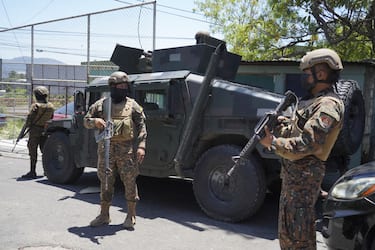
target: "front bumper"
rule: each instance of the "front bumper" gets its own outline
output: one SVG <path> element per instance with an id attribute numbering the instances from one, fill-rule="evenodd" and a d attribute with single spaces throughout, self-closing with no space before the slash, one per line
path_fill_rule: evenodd
<path id="1" fill-rule="evenodd" d="M 326 244 L 329 249 L 354 250 L 358 249 L 359 250 L 363 249 L 363 245 L 367 244 L 368 236 L 371 229 L 375 224 L 375 205 L 365 199 L 351 201 L 353 200 L 336 200 L 331 197 L 325 202 L 324 206 L 322 235 Z"/>

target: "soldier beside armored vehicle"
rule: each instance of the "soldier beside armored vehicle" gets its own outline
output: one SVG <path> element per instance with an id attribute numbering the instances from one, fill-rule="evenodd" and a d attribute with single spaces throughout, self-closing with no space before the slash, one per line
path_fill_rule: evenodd
<path id="1" fill-rule="evenodd" d="M 254 128 L 261 116 L 273 109 L 283 100 L 284 96 L 258 88 L 229 81 L 234 74 L 230 72 L 223 75 L 223 62 L 221 58 L 216 62 L 219 66 L 218 74 L 204 76 L 196 70 L 181 70 L 134 74 L 130 74 L 129 78 L 133 81 L 132 95 L 143 108 L 147 118 L 146 123 L 148 132 L 147 153 L 140 170 L 141 175 L 161 178 L 175 176 L 192 180 L 194 194 L 199 205 L 206 214 L 216 219 L 235 222 L 245 219 L 257 212 L 263 203 L 267 189 L 273 189 L 279 178 L 280 165 L 278 157 L 259 146 L 249 157 L 244 166 L 237 168 L 227 184 L 224 179 L 227 172 L 233 165 L 232 157 L 238 155 L 253 133 Z M 93 80 L 86 88 L 84 93 L 78 91 L 75 95 L 75 115 L 71 118 L 50 121 L 46 131 L 49 136 L 43 156 L 43 165 L 48 179 L 55 183 L 67 183 L 77 181 L 85 167 L 97 167 L 96 143 L 92 132 L 83 127 L 83 118 L 89 106 L 101 97 L 104 92 L 108 91 L 107 78 Z M 356 82 L 345 82 L 337 87 L 343 96 L 361 94 Z M 202 50 L 212 52 L 214 47 L 201 44 L 196 46 L 181 47 L 182 54 L 196 51 Z M 347 122 L 346 126 L 355 126 L 362 121 L 351 112 L 351 97 L 349 97 Z M 345 133 L 343 142 L 351 148 L 360 146 L 352 143 L 349 135 Z M 197 104 L 201 106 L 196 115 L 192 115 Z M 346 152 L 339 152 L 335 157 L 346 157 Z M 172 61 L 166 66 L 178 69 Z M 363 108 L 361 101 L 352 108 Z M 163 51 L 157 60 L 166 55 L 169 51 Z M 195 67 L 184 63 L 183 67 Z M 206 97 L 201 101 L 197 100 L 200 96 Z M 223 52 L 226 59 L 230 53 Z M 350 128 L 343 131 L 350 134 Z M 177 54 L 178 48 L 171 51 Z M 237 69 L 238 65 L 232 71 Z"/>

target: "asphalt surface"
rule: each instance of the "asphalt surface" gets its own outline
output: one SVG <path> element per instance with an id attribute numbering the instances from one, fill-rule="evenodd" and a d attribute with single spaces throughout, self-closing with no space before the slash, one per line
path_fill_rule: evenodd
<path id="1" fill-rule="evenodd" d="M 270 250 L 279 249 L 277 234 L 277 198 L 268 195 L 260 212 L 250 219 L 241 223 L 227 223 L 211 219 L 204 214 L 195 201 L 190 182 L 173 179 L 160 179 L 144 177 L 138 178 L 139 189 L 141 198 L 137 208 L 137 223 L 135 231 L 128 231 L 123 229 L 122 224 L 126 215 L 126 207 L 121 183 L 116 184 L 116 191 L 111 208 L 111 216 L 112 222 L 107 227 L 92 228 L 87 225 L 99 213 L 99 204 L 98 182 L 95 169 L 87 169 L 77 183 L 70 185 L 56 185 L 51 183 L 43 176 L 34 180 L 25 181 L 17 178 L 28 171 L 29 161 L 27 153 L 26 140 L 21 140 L 12 153 L 13 141 L 0 140 L 0 249 L 50 250 L 79 249 L 85 250 L 98 249 L 121 249 L 164 250 L 169 249 L 184 250 L 190 249 L 203 250 L 249 249 Z M 318 250 L 327 249 L 319 232 L 317 232 Z M 37 165 L 37 171 L 40 176 L 42 172 L 41 159 Z"/>

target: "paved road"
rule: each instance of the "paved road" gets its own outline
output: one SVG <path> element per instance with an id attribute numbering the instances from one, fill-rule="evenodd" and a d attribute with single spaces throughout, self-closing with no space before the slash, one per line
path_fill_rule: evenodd
<path id="1" fill-rule="evenodd" d="M 241 249 L 270 250 L 279 249 L 277 235 L 277 197 L 267 196 L 265 203 L 260 212 L 248 221 L 236 224 L 226 223 L 214 220 L 206 216 L 200 209 L 194 199 L 191 183 L 173 179 L 159 179 L 142 177 L 138 179 L 141 198 L 137 211 L 138 212 L 137 223 L 135 231 L 124 230 L 121 225 L 125 219 L 126 213 L 123 189 L 118 182 L 111 212 L 112 223 L 107 227 L 91 228 L 87 224 L 99 213 L 99 205 L 98 182 L 95 170 L 87 169 L 79 181 L 73 185 L 53 185 L 44 177 L 35 180 L 23 181 L 16 178 L 27 172 L 29 163 L 25 148 L 23 141 L 14 154 L 0 141 L 0 242 L 0 249 L 84 249 L 123 249 L 162 250 L 175 249 L 179 250 L 192 249 L 201 250 Z M 318 250 L 326 249 L 319 232 L 318 235 Z M 42 167 L 39 160 L 37 167 L 38 174 L 42 174 Z"/>

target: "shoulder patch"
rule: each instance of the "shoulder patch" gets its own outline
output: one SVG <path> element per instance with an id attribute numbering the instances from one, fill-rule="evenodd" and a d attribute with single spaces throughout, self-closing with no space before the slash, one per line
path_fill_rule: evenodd
<path id="1" fill-rule="evenodd" d="M 331 127 L 334 121 L 334 120 L 335 119 L 330 116 L 324 113 L 321 113 L 319 119 L 318 118 L 319 124 L 322 128 L 326 129 Z"/>

